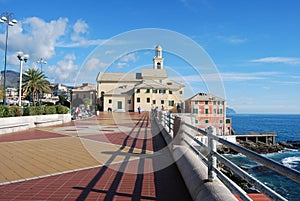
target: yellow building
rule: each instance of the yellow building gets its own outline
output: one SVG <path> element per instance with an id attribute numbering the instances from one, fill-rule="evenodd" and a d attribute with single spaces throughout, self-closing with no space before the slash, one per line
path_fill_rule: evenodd
<path id="1" fill-rule="evenodd" d="M 141 69 L 141 72 L 137 73 L 133 73 L 99 72 L 97 79 L 97 93 L 98 103 L 102 111 L 118 111 L 122 112 L 129 111 L 136 111 L 139 106 L 142 111 L 149 111 L 153 108 L 168 110 L 176 110 L 178 105 L 183 105 L 184 101 L 184 85 L 168 78 L 166 69 L 164 69 L 164 59 L 162 55 L 162 48 L 158 45 L 155 49 L 155 55 L 153 59 L 153 68 L 147 68 Z"/>

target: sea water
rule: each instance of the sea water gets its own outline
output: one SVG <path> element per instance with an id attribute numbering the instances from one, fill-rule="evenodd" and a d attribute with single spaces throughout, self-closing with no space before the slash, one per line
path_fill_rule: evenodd
<path id="1" fill-rule="evenodd" d="M 240 134 L 245 134 L 251 132 L 277 132 L 276 142 L 292 140 L 300 140 L 300 115 L 264 115 L 256 115 L 252 114 L 248 115 L 242 114 L 232 114 L 227 116 L 232 118 L 232 125 L 235 133 Z M 237 164 L 244 168 L 248 170 L 248 174 L 249 173 L 258 179 L 289 200 L 294 201 L 300 201 L 300 184 L 282 176 L 242 155 L 229 155 L 227 157 Z M 300 151 L 288 149 L 288 150 L 277 153 L 267 154 L 263 155 L 278 162 L 286 166 L 294 169 L 300 172 Z"/>

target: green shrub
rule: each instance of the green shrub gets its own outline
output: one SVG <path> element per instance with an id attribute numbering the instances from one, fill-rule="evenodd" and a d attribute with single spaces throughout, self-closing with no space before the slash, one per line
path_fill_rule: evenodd
<path id="1" fill-rule="evenodd" d="M 54 106 L 46 106 L 44 109 L 44 113 L 47 114 L 56 114 L 56 107 Z"/>
<path id="2" fill-rule="evenodd" d="M 18 106 L 14 106 L 10 107 L 12 110 L 14 114 L 14 116 L 22 116 L 23 114 L 23 113 L 22 109 Z"/>
<path id="3" fill-rule="evenodd" d="M 26 116 L 31 116 L 36 115 L 36 106 L 28 106 L 30 107 L 25 107 L 24 110 L 23 115 Z"/>
<path id="4" fill-rule="evenodd" d="M 36 106 L 36 115 L 41 115 L 45 114 L 44 110 L 45 106 Z"/>
<path id="5" fill-rule="evenodd" d="M 56 110 L 57 114 L 67 114 L 69 112 L 69 108 L 65 106 L 61 105 L 56 105 Z"/>
<path id="6" fill-rule="evenodd" d="M 5 117 L 24 116 L 42 115 L 47 114 L 66 114 L 69 112 L 69 108 L 62 105 L 52 106 L 32 106 L 24 107 L 23 110 L 18 106 L 2 106 L 4 105 L 0 106 L 0 118 Z"/>
<path id="7" fill-rule="evenodd" d="M 4 117 L 5 109 L 6 106 L 0 106 L 0 116 L 1 118 Z"/>

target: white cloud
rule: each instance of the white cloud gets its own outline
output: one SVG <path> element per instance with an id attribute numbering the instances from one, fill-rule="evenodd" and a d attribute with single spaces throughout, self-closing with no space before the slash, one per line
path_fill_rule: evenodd
<path id="1" fill-rule="evenodd" d="M 105 63 L 100 61 L 100 59 L 92 57 L 92 58 L 89 59 L 86 63 L 84 67 L 85 69 L 90 70 L 91 70 L 102 68 L 102 69 L 108 66 L 109 65 Z"/>
<path id="2" fill-rule="evenodd" d="M 108 55 L 114 53 L 114 50 L 107 50 L 106 52 L 105 50 L 105 55 Z"/>
<path id="3" fill-rule="evenodd" d="M 77 21 L 73 26 L 73 33 L 71 37 L 71 40 L 73 41 L 77 41 L 81 42 L 86 40 L 85 39 L 82 35 L 86 34 L 88 29 L 88 24 L 82 20 L 80 19 L 81 20 L 77 20 Z"/>
<path id="4" fill-rule="evenodd" d="M 205 78 L 207 82 L 208 81 L 241 81 L 260 80 L 267 79 L 271 76 L 274 76 L 280 74 L 279 72 L 262 72 L 246 73 L 242 73 L 231 72 L 227 73 L 211 74 L 210 74 L 194 75 L 183 76 L 184 79 L 189 82 L 200 82 L 204 80 L 201 78 Z"/>
<path id="5" fill-rule="evenodd" d="M 136 55 L 133 53 L 129 53 L 131 54 L 128 54 L 124 56 L 120 59 L 122 62 L 136 62 L 137 60 Z"/>
<path id="6" fill-rule="evenodd" d="M 123 62 L 119 62 L 117 65 L 118 68 L 122 68 L 130 65 L 128 65 L 128 64 Z"/>
<path id="7" fill-rule="evenodd" d="M 300 64 L 300 58 L 288 57 L 267 57 L 263 58 L 250 60 L 250 62 L 255 63 L 280 63 L 292 65 Z"/>
<path id="8" fill-rule="evenodd" d="M 61 83 L 70 82 L 74 82 L 78 71 L 79 70 L 79 66 L 75 64 L 74 63 L 74 62 L 76 59 L 75 55 L 69 54 L 65 56 L 63 60 L 59 61 L 58 61 L 56 65 L 50 66 L 47 69 L 47 73 L 45 74 L 49 75 L 49 77 L 54 79 L 55 82 Z"/>
<path id="9" fill-rule="evenodd" d="M 9 51 L 15 52 L 20 50 L 24 52 L 29 54 L 32 59 L 43 57 L 44 58 L 50 58 L 55 55 L 55 46 L 60 37 L 66 34 L 66 27 L 69 20 L 65 18 L 61 18 L 47 22 L 39 18 L 35 17 L 31 17 L 19 22 L 14 26 L 9 28 L 9 37 L 8 44 Z M 1 46 L 4 47 L 4 33 L 0 37 L 2 43 Z M 9 63 L 15 63 L 15 61 L 9 61 Z M 17 60 L 15 57 L 11 59 Z"/>
<path id="10" fill-rule="evenodd" d="M 247 39 L 236 36 L 218 36 L 217 38 L 227 43 L 236 44 L 244 43 L 247 42 Z"/>

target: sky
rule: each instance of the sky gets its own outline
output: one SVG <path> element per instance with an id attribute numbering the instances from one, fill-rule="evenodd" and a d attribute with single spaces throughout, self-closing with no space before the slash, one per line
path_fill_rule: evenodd
<path id="1" fill-rule="evenodd" d="M 131 34 L 138 30 L 148 31 L 148 28 L 171 31 L 180 34 L 199 45 L 215 65 L 215 70 L 221 78 L 227 104 L 239 113 L 252 114 L 300 114 L 300 51 L 300 2 L 296 0 L 247 0 L 243 1 L 237 0 L 222 1 L 218 0 L 186 0 L 118 1 L 114 0 L 106 1 L 88 0 L 84 1 L 58 0 L 45 1 L 31 0 L 24 1 L 18 0 L 0 0 L 0 13 L 9 12 L 19 22 L 14 26 L 9 28 L 7 63 L 7 70 L 19 71 L 19 61 L 16 56 L 18 50 L 30 55 L 30 59 L 24 66 L 25 70 L 30 67 L 41 68 L 51 82 L 73 85 L 82 82 L 96 83 L 96 77 L 99 71 L 116 71 L 126 72 L 137 71 L 141 67 L 151 67 L 154 51 L 150 47 L 129 52 L 121 57 L 112 57 L 114 62 L 108 63 L 105 59 L 123 45 L 128 45 L 128 41 L 114 40 L 114 46 L 104 52 L 103 44 L 123 34 Z M 163 53 L 165 60 L 165 66 L 174 79 L 181 77 L 189 91 L 185 92 L 187 98 L 198 92 L 211 92 L 207 87 L 205 80 L 201 80 L 201 72 L 196 71 L 197 67 L 188 62 L 180 55 L 167 51 Z M 0 26 L 0 70 L 4 65 L 5 31 L 6 26 L 3 22 Z M 160 38 L 156 41 L 165 49 L 169 49 L 170 44 Z M 39 58 L 47 59 L 47 64 L 37 64 Z M 173 40 L 179 45 L 184 45 L 182 41 Z M 141 40 L 147 41 L 149 39 L 137 36 Z M 185 53 L 193 54 L 193 49 Z M 97 58 L 95 52 L 101 53 Z M 91 73 L 85 74 L 89 69 Z"/>

